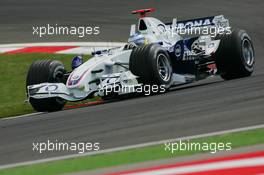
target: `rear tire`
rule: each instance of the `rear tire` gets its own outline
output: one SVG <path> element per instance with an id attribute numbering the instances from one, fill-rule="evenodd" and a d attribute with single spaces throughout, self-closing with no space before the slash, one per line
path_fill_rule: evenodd
<path id="1" fill-rule="evenodd" d="M 26 86 L 43 83 L 58 83 L 63 82 L 63 76 L 66 72 L 64 67 L 62 63 L 59 61 L 45 60 L 41 60 L 39 61 L 35 61 L 30 67 L 27 76 L 26 82 Z M 52 98 L 40 99 L 30 98 L 29 101 L 30 103 L 35 110 L 41 112 L 48 112 L 57 111 L 62 109 L 66 103 L 66 100 L 65 100 L 61 98 L 56 97 Z"/>
<path id="2" fill-rule="evenodd" d="M 139 76 L 139 82 L 144 84 L 147 85 L 159 85 L 157 86 L 163 85 L 165 89 L 167 89 L 171 86 L 172 82 L 172 74 L 173 74 L 171 61 L 167 51 L 159 45 L 155 44 L 148 44 L 150 45 L 145 45 L 134 49 L 131 54 L 129 64 L 129 68 L 134 75 Z"/>
<path id="3" fill-rule="evenodd" d="M 216 39 L 221 39 L 220 44 L 218 49 L 215 55 L 217 69 L 223 79 L 227 80 L 244 77 L 249 76 L 253 73 L 255 60 L 254 48 L 253 47 L 252 41 L 249 35 L 243 30 L 241 30 L 237 29 L 237 30 L 232 31 L 232 33 L 228 35 L 228 34 L 219 35 Z"/>

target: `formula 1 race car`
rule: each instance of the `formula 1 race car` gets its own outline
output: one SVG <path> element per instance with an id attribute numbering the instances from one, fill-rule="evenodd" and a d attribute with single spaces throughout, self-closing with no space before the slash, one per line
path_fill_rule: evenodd
<path id="1" fill-rule="evenodd" d="M 253 72 L 255 60 L 253 44 L 250 37 L 244 30 L 236 29 L 232 29 L 229 25 L 229 20 L 222 15 L 181 21 L 174 20 L 170 23 L 164 23 L 155 18 L 146 16 L 147 13 L 155 10 L 153 8 L 133 11 L 132 14 L 139 14 L 138 23 L 131 26 L 130 36 L 127 43 L 122 47 L 92 52 L 93 57 L 84 63 L 81 56 L 75 57 L 72 61 L 72 71 L 67 72 L 60 61 L 52 60 L 42 60 L 34 62 L 29 69 L 26 82 L 28 100 L 36 111 L 52 111 L 61 110 L 67 101 L 79 101 L 99 96 L 105 99 L 126 94 L 143 93 L 141 92 L 151 87 L 151 93 L 159 93 L 164 92 L 173 86 L 203 79 L 210 76 L 220 75 L 223 79 L 228 80 L 243 77 L 250 76 Z"/>

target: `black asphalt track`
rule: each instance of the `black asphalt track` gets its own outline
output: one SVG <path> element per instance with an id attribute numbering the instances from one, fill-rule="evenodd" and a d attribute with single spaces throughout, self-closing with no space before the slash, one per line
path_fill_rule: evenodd
<path id="1" fill-rule="evenodd" d="M 264 37 L 263 23 L 264 19 L 264 0 L 202 0 L 198 1 L 192 0 L 173 0 L 151 1 L 135 0 L 131 1 L 125 0 L 74 0 L 0 0 L 0 44 L 11 43 L 58 41 L 126 41 L 130 26 L 135 20 L 135 16 L 130 15 L 130 11 L 139 8 L 154 7 L 158 10 L 152 15 L 164 21 L 169 21 L 174 17 L 184 19 L 222 14 L 229 18 L 232 26 L 246 29 L 253 39 L 257 58 L 255 73 L 251 77 L 229 81 L 224 81 L 219 78 L 211 79 L 177 88 L 165 94 L 142 98 L 137 98 L 88 107 L 45 114 L 8 120 L 0 120 L 0 165 L 61 155 L 68 154 L 68 152 L 52 152 L 40 154 L 32 151 L 32 142 L 52 140 L 57 140 L 67 142 L 100 142 L 101 149 L 109 148 L 165 139 L 199 134 L 228 129 L 260 124 L 264 124 L 264 63 L 263 59 Z M 44 25 L 49 24 L 100 26 L 101 30 L 100 36 L 94 37 L 89 36 L 84 38 L 59 36 L 39 38 L 32 35 L 32 26 Z"/>

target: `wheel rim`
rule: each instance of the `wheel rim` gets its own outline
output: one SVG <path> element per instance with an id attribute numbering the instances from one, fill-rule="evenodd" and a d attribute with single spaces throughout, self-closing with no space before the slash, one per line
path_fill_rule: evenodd
<path id="1" fill-rule="evenodd" d="M 245 63 L 249 66 L 252 66 L 254 62 L 254 53 L 253 48 L 251 43 L 248 39 L 244 39 L 246 40 L 243 40 L 242 46 L 242 50 Z"/>
<path id="2" fill-rule="evenodd" d="M 64 73 L 64 67 L 60 66 L 59 66 L 55 68 L 53 75 L 53 81 L 57 83 L 61 83 L 62 81 L 62 80 Z"/>
<path id="3" fill-rule="evenodd" d="M 164 81 L 169 81 L 171 77 L 171 68 L 170 63 L 167 57 L 163 54 L 159 54 L 157 58 L 157 62 L 158 70 L 160 78 Z"/>
<path id="4" fill-rule="evenodd" d="M 54 74 L 53 76 L 54 80 L 56 83 L 60 83 L 62 82 L 63 72 L 64 68 L 62 67 L 58 67 L 54 70 Z M 63 105 L 65 104 L 66 100 L 62 98 L 58 97 L 55 97 L 55 101 L 60 104 Z"/>

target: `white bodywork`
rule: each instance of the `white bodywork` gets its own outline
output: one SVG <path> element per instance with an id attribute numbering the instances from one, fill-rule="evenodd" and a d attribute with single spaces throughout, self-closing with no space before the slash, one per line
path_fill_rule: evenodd
<path id="1" fill-rule="evenodd" d="M 112 50 L 106 53 L 107 54 L 97 55 L 87 61 L 73 71 L 70 75 L 67 81 L 66 85 L 62 83 L 44 83 L 36 85 L 29 86 L 28 89 L 39 89 L 35 95 L 30 97 L 37 98 L 60 97 L 69 101 L 78 101 L 84 99 L 91 94 L 96 93 L 100 93 L 100 89 L 104 89 L 106 84 L 113 84 L 117 82 L 121 82 L 128 81 L 127 86 L 131 80 L 136 85 L 137 83 L 136 77 L 125 68 L 116 64 L 129 64 L 129 57 L 131 53 L 131 50 L 127 50 L 123 51 L 121 48 L 117 50 Z M 99 86 L 97 82 L 100 82 Z M 101 93 L 97 95 L 102 95 Z"/>
<path id="2" fill-rule="evenodd" d="M 123 47 L 108 50 L 99 54 L 94 55 L 94 56 L 77 68 L 70 74 L 66 84 L 60 83 L 45 83 L 28 86 L 28 98 L 36 98 L 38 99 L 43 98 L 60 97 L 69 101 L 77 101 L 82 100 L 94 95 L 104 96 L 103 92 L 110 87 L 117 86 L 127 87 L 134 86 L 139 86 L 136 76 L 129 71 L 129 60 L 132 49 L 123 49 Z M 138 28 L 136 29 L 135 25 L 132 25 L 129 39 L 128 40 L 128 44 L 133 43 L 132 37 L 136 32 L 140 33 L 145 39 L 145 44 L 152 43 L 159 43 L 168 50 L 172 48 L 176 42 L 182 39 L 181 35 L 175 34 L 172 36 L 171 34 L 177 25 L 177 21 L 175 18 L 171 25 L 166 25 L 157 19 L 150 17 L 139 18 L 139 22 L 144 21 L 148 29 L 142 30 L 139 28 L 140 24 L 137 24 Z M 210 36 L 201 36 L 196 42 L 204 50 L 203 54 L 209 56 L 218 49 L 219 40 L 212 40 Z M 190 76 L 174 74 L 173 77 L 174 84 L 186 83 L 188 80 L 193 79 Z M 216 15 L 215 20 L 220 19 L 216 22 L 219 22 L 227 20 Z M 197 56 L 190 51 L 189 56 Z M 120 91 L 118 94 L 129 93 L 129 92 Z"/>

